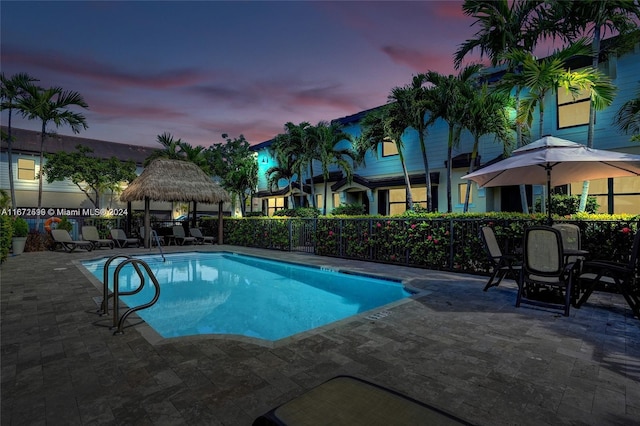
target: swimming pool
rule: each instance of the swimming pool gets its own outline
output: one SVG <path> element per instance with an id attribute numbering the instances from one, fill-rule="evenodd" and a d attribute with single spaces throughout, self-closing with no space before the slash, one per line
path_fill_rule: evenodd
<path id="1" fill-rule="evenodd" d="M 157 255 L 135 256 L 148 263 L 161 286 L 160 298 L 153 307 L 136 313 L 163 338 L 208 334 L 225 334 L 238 335 L 274 341 L 325 325 L 411 296 L 400 282 L 344 273 L 312 267 L 307 267 L 249 256 L 223 252 L 213 253 L 194 252 L 166 255 L 166 263 Z M 133 290 L 139 286 L 139 279 L 132 267 L 128 265 L 122 269 L 119 280 L 121 291 Z M 148 302 L 153 296 L 152 286 L 146 286 L 140 293 L 130 296 L 122 296 L 121 300 L 129 306 L 135 306 Z M 83 266 L 101 282 L 106 258 L 83 262 Z M 109 280 L 112 290 L 113 272 L 120 261 L 116 260 L 110 265 Z"/>

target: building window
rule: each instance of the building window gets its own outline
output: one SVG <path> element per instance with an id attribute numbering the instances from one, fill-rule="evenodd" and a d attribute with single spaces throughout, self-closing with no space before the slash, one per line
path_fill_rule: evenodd
<path id="1" fill-rule="evenodd" d="M 333 208 L 339 207 L 341 203 L 340 200 L 340 194 L 338 193 L 334 193 L 333 196 Z"/>
<path id="2" fill-rule="evenodd" d="M 283 197 L 279 198 L 271 198 L 267 199 L 267 215 L 269 216 L 273 216 L 274 212 L 278 210 L 284 209 L 286 206 L 285 199 L 286 198 Z"/>
<path id="3" fill-rule="evenodd" d="M 462 183 L 458 184 L 458 203 L 460 204 L 464 204 L 465 202 L 467 187 L 467 183 Z M 469 195 L 469 204 L 473 204 L 473 186 L 471 186 L 471 189 Z"/>
<path id="4" fill-rule="evenodd" d="M 397 146 L 395 142 L 389 139 L 385 139 L 382 144 L 382 157 L 398 155 L 398 151 Z"/>
<path id="5" fill-rule="evenodd" d="M 558 129 L 566 128 L 583 125 L 587 125 L 589 123 L 590 101 L 590 89 L 583 89 L 575 95 L 568 91 L 563 89 L 557 90 L 558 122 Z"/>
<path id="6" fill-rule="evenodd" d="M 400 188 L 398 189 L 392 189 L 388 190 L 389 215 L 403 214 L 407 209 L 406 188 Z M 412 192 L 413 202 L 414 206 L 420 206 L 426 209 L 427 207 L 427 202 L 426 187 L 413 187 Z"/>
<path id="7" fill-rule="evenodd" d="M 35 164 L 35 160 L 23 159 L 18 159 L 17 168 L 17 175 L 18 179 L 23 180 L 36 180 Z"/>

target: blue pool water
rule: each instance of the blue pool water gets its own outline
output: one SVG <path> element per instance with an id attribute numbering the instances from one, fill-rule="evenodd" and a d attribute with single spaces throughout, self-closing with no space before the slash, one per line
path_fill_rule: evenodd
<path id="1" fill-rule="evenodd" d="M 153 307 L 136 313 L 164 338 L 203 334 L 234 334 L 274 341 L 342 319 L 410 296 L 401 283 L 263 259 L 230 253 L 184 253 L 166 256 L 166 263 L 158 256 L 140 256 L 150 267 L 161 286 L 160 298 Z M 131 265 L 126 265 L 120 273 L 120 291 L 129 291 L 139 287 L 139 279 Z M 120 297 L 129 306 L 136 306 L 148 302 L 153 296 L 153 285 L 145 285 L 145 289 L 136 295 Z M 102 282 L 105 259 L 83 262 L 83 266 Z M 113 271 L 120 261 L 116 260 L 110 266 L 109 283 L 112 290 Z"/>

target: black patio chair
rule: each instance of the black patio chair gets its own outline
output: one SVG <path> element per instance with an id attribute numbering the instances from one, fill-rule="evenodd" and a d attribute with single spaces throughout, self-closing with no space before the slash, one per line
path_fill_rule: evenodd
<path id="1" fill-rule="evenodd" d="M 584 262 L 583 269 L 584 272 L 580 274 L 579 279 L 581 285 L 584 289 L 584 293 L 576 305 L 576 308 L 580 308 L 587 300 L 597 286 L 602 285 L 612 286 L 621 293 L 631 308 L 635 316 L 640 319 L 640 262 L 639 258 L 640 246 L 640 229 L 635 234 L 633 243 L 628 263 L 621 263 L 598 260 Z"/>
<path id="2" fill-rule="evenodd" d="M 482 291 L 486 291 L 493 286 L 498 286 L 504 277 L 508 275 L 518 283 L 520 277 L 521 263 L 518 258 L 514 255 L 503 254 L 498 243 L 493 229 L 487 225 L 480 228 L 480 238 L 483 243 L 484 248 L 493 267 L 493 273 Z"/>
<path id="3" fill-rule="evenodd" d="M 563 310 L 563 315 L 568 316 L 570 311 L 574 273 L 577 263 L 566 263 L 564 253 L 561 233 L 556 229 L 546 226 L 536 226 L 525 229 L 523 248 L 523 261 L 521 277 L 515 306 L 519 308 L 522 303 L 537 306 Z"/>

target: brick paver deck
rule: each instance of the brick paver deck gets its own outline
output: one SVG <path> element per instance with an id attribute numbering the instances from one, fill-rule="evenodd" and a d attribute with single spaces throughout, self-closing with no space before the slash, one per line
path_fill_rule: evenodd
<path id="1" fill-rule="evenodd" d="M 260 414 L 339 374 L 354 375 L 390 388 L 482 425 L 640 425 L 640 320 L 633 318 L 621 295 L 597 294 L 580 310 L 572 309 L 570 317 L 529 307 L 514 308 L 515 288 L 513 282 L 482 292 L 487 278 L 299 254 L 222 246 L 197 246 L 197 250 L 230 250 L 310 264 L 344 268 L 401 278 L 409 285 L 426 290 L 426 296 L 388 308 L 389 315 L 362 314 L 329 327 L 269 345 L 221 336 L 208 336 L 155 340 L 145 333 L 146 324 L 129 327 L 123 336 L 114 336 L 95 313 L 101 291 L 78 269 L 77 260 L 112 255 L 116 250 L 26 253 L 10 258 L 0 267 L 1 307 L 1 425 L 249 425 Z M 144 249 L 121 249 L 127 254 L 149 251 Z M 172 251 L 194 250 L 185 246 L 167 248 Z"/>

